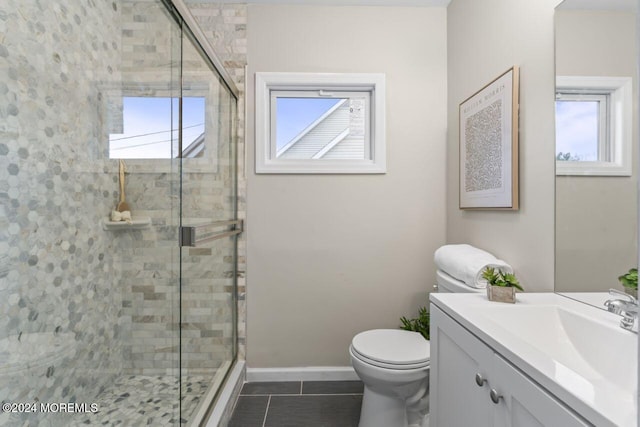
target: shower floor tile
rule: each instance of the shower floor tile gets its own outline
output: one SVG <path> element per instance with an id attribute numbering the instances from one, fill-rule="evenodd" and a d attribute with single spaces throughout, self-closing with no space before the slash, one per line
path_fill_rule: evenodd
<path id="1" fill-rule="evenodd" d="M 154 376 L 132 375 L 119 377 L 110 388 L 101 393 L 95 400 L 99 408 L 97 413 L 84 415 L 72 425 L 76 426 L 93 425 L 116 426 L 173 426 L 178 425 L 179 410 L 178 397 L 179 382 L 177 377 L 169 376 Z M 183 378 L 182 412 L 188 417 L 195 409 L 209 386 L 209 381 L 202 375 Z M 180 419 L 181 424 L 187 423 L 185 419 Z"/>
<path id="2" fill-rule="evenodd" d="M 246 383 L 243 387 L 233 412 L 229 427 L 357 427 L 359 422 L 362 399 L 363 385 L 361 381 L 298 381 L 296 382 L 264 382 Z"/>

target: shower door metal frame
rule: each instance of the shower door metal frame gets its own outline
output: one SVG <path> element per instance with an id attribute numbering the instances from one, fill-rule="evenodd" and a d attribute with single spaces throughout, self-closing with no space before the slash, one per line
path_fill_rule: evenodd
<path id="1" fill-rule="evenodd" d="M 237 102 L 240 92 L 227 71 L 224 67 L 223 63 L 218 57 L 199 26 L 196 20 L 190 12 L 188 6 L 181 0 L 163 0 L 164 2 L 173 7 L 173 11 L 189 29 L 193 36 L 199 44 L 202 49 L 206 54 L 211 63 L 222 79 L 227 88 L 230 90 Z"/>

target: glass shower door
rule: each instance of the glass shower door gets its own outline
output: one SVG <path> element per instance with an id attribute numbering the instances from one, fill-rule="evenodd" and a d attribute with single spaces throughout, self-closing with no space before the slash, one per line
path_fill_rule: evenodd
<path id="1" fill-rule="evenodd" d="M 180 96 L 181 28 L 161 0 L 74 1 L 4 0 L 0 3 L 3 44 L 10 54 L 0 56 L 0 174 L 0 402 L 37 402 L 36 411 L 0 412 L 0 426 L 147 425 L 179 425 L 179 250 L 178 246 L 180 159 L 172 153 L 178 142 L 176 102 Z M 121 202 L 120 174 L 132 220 L 119 221 L 112 213 Z M 61 410 L 59 403 L 75 402 L 74 412 Z M 119 163 L 123 159 L 126 170 L 119 174 Z"/>
<path id="2" fill-rule="evenodd" d="M 181 404 L 181 418 L 193 423 L 203 418 L 236 357 L 236 292 L 236 235 L 242 230 L 236 212 L 236 182 L 235 123 L 236 101 L 185 27 L 183 35 L 183 47 L 181 113 L 181 288 L 180 343 Z"/>

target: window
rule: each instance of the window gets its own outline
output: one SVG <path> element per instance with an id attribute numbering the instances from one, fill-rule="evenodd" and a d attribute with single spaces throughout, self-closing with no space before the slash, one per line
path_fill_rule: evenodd
<path id="1" fill-rule="evenodd" d="M 556 159 L 560 161 L 610 161 L 612 157 L 610 150 L 611 145 L 607 134 L 610 127 L 608 109 L 610 94 L 558 92 L 556 96 L 556 123 L 557 127 L 556 144 Z"/>
<path id="2" fill-rule="evenodd" d="M 325 74 L 303 73 L 256 73 L 256 173 L 385 173 L 384 86 L 384 74 Z"/>
<path id="3" fill-rule="evenodd" d="M 631 78 L 591 77 L 558 77 L 556 93 L 556 175 L 609 175 L 626 176 L 631 175 Z"/>
<path id="4" fill-rule="evenodd" d="M 179 107 L 179 98 L 171 97 L 148 97 L 126 96 L 122 98 L 121 128 L 119 132 L 109 134 L 109 157 L 127 159 L 165 159 L 178 157 Z M 182 97 L 183 137 L 182 157 L 201 157 L 204 150 L 205 122 L 205 97 Z"/>

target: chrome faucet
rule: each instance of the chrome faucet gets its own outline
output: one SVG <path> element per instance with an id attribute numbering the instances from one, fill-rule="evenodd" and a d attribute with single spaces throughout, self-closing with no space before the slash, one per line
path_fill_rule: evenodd
<path id="1" fill-rule="evenodd" d="M 635 297 L 615 289 L 610 289 L 609 294 L 613 296 L 620 296 L 626 299 L 614 298 L 607 300 L 604 304 L 608 311 L 621 316 L 620 326 L 624 329 L 637 333 L 638 333 L 638 312 L 639 310 L 638 301 Z"/>

